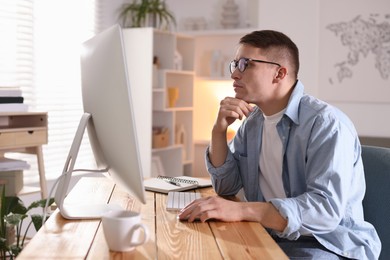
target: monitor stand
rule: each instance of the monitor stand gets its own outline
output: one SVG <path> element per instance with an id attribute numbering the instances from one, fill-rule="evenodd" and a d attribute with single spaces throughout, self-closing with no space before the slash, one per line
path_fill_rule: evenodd
<path id="1" fill-rule="evenodd" d="M 89 120 L 91 120 L 91 114 L 87 113 L 84 113 L 81 118 L 78 128 L 73 141 L 66 161 L 64 167 L 62 174 L 59 178 L 58 185 L 55 196 L 55 200 L 56 204 L 59 209 L 60 213 L 64 218 L 69 219 L 97 219 L 107 212 L 117 209 L 122 209 L 119 205 L 103 203 L 99 204 L 74 204 L 66 203 L 65 199 L 67 195 L 70 182 L 74 168 L 75 162 L 79 151 L 83 136 Z M 98 170 L 92 172 L 100 172 Z M 107 169 L 103 170 L 107 172 Z"/>

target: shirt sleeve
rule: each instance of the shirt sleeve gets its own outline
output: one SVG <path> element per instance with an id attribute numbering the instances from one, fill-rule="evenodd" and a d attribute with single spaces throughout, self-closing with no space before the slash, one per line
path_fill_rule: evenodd
<path id="1" fill-rule="evenodd" d="M 241 183 L 241 179 L 239 174 L 237 165 L 232 153 L 229 148 L 228 151 L 227 157 L 223 165 L 218 167 L 214 167 L 211 163 L 209 157 L 209 146 L 206 150 L 205 158 L 208 171 L 211 177 L 212 184 L 215 191 L 218 195 L 227 196 L 235 195 L 239 191 L 242 186 Z"/>
<path id="2" fill-rule="evenodd" d="M 298 210 L 293 208 L 295 203 L 294 199 L 274 199 L 270 201 L 276 208 L 284 219 L 286 219 L 288 224 L 283 232 L 279 232 L 275 231 L 274 232 L 280 237 L 286 238 L 290 240 L 295 240 L 299 238 L 301 234 L 299 232 L 301 220 L 297 218 L 289 218 L 289 216 L 294 216 L 294 214 L 296 214 Z M 296 208 L 299 205 L 295 205 Z"/>

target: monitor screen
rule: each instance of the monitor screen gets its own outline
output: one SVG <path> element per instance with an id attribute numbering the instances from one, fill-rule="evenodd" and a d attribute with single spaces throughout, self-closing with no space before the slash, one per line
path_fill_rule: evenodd
<path id="1" fill-rule="evenodd" d="M 143 170 L 137 135 L 132 95 L 127 72 L 126 58 L 122 30 L 118 24 L 89 39 L 82 45 L 81 60 L 82 95 L 83 105 L 85 113 L 82 118 L 65 165 L 62 178 L 57 189 L 55 198 L 62 215 L 67 218 L 89 218 L 100 217 L 103 212 L 108 210 L 107 205 L 95 205 L 94 210 L 90 204 L 90 210 L 83 206 L 79 209 L 72 209 L 64 203 L 66 192 L 76 159 L 78 151 L 86 125 L 88 130 L 88 134 L 95 159 L 99 169 L 108 169 L 108 175 L 112 177 L 115 183 L 145 204 L 145 193 L 143 183 Z"/>

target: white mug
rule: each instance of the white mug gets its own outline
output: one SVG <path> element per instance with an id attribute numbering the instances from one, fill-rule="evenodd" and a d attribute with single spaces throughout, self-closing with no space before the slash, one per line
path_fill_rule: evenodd
<path id="1" fill-rule="evenodd" d="M 108 246 L 111 251 L 129 251 L 133 250 L 137 246 L 143 244 L 149 239 L 149 232 L 148 227 L 141 223 L 141 217 L 139 213 L 131 211 L 121 210 L 114 210 L 107 213 L 102 216 L 102 222 L 104 234 Z"/>

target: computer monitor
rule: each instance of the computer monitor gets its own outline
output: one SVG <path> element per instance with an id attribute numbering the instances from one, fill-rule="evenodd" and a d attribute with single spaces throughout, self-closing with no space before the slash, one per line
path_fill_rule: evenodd
<path id="1" fill-rule="evenodd" d="M 79 149 L 83 136 L 86 127 L 93 152 L 98 168 L 108 170 L 108 175 L 112 177 L 115 183 L 145 204 L 145 193 L 143 183 L 143 169 L 141 161 L 134 114 L 133 99 L 129 82 L 125 51 L 122 30 L 119 25 L 115 25 L 83 43 L 81 57 L 82 99 L 85 113 L 82 117 L 57 187 L 55 200 L 62 216 L 69 219 L 99 218 L 107 211 L 120 206 L 103 203 L 96 205 L 75 205 L 67 204 L 65 200 Z"/>

